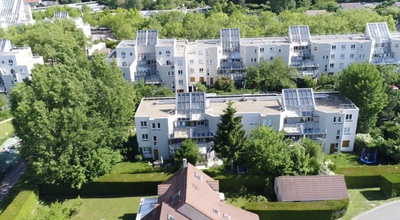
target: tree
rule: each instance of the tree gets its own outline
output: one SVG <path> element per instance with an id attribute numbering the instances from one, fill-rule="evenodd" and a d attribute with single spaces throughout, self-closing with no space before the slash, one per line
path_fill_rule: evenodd
<path id="1" fill-rule="evenodd" d="M 295 142 L 296 146 L 303 148 L 305 150 L 305 154 L 308 158 L 307 166 L 308 170 L 307 169 L 308 173 L 307 174 L 315 175 L 319 174 L 319 171 L 324 160 L 324 154 L 322 150 L 322 148 L 323 148 L 321 144 L 315 142 L 308 138 L 303 138 L 305 139 L 302 139 L 296 143 Z M 296 165 L 295 168 L 296 170 Z"/>
<path id="2" fill-rule="evenodd" d="M 87 66 L 57 64 L 53 66 L 43 65 L 36 66 L 32 74 L 32 80 L 17 85 L 10 94 L 11 111 L 14 118 L 12 122 L 17 136 L 21 138 L 21 155 L 27 162 L 28 168 L 35 173 L 35 177 L 39 183 L 63 183 L 79 188 L 83 184 L 111 170 L 113 164 L 121 160 L 121 156 L 118 150 L 127 139 L 129 135 L 128 130 L 133 118 L 135 102 L 134 103 L 135 94 L 132 86 L 123 79 L 121 71 L 115 63 L 111 64 L 106 63 L 103 56 L 95 54 Z"/>
<path id="3" fill-rule="evenodd" d="M 368 63 L 354 63 L 347 67 L 349 68 L 343 70 L 339 78 L 339 90 L 342 95 L 350 99 L 359 109 L 359 114 L 357 130 L 360 133 L 366 133 L 375 126 L 379 114 L 387 104 L 387 95 L 385 92 L 387 86 L 380 72 L 376 68 L 376 67 Z"/>
<path id="4" fill-rule="evenodd" d="M 224 91 L 225 92 L 231 92 L 235 91 L 235 81 L 229 77 L 219 77 L 215 83 L 214 86 L 215 89 Z"/>
<path id="5" fill-rule="evenodd" d="M 280 91 L 286 88 L 295 88 L 296 86 L 294 80 L 298 74 L 297 70 L 293 67 L 289 66 L 280 59 L 277 59 L 272 62 L 261 61 L 258 66 L 252 66 L 248 68 L 245 80 L 246 82 L 246 88 L 252 89 L 256 89 L 262 91 Z"/>
<path id="6" fill-rule="evenodd" d="M 180 147 L 176 150 L 174 160 L 175 164 L 179 166 L 181 169 L 183 159 L 185 158 L 188 160 L 186 161 L 192 164 L 192 165 L 196 165 L 196 164 L 200 159 L 200 152 L 197 146 L 195 141 L 191 139 L 186 139 L 186 140 L 182 142 Z"/>
<path id="7" fill-rule="evenodd" d="M 241 117 L 235 117 L 236 110 L 233 106 L 233 102 L 229 101 L 227 104 L 227 108 L 223 110 L 223 113 L 220 117 L 220 123 L 217 124 L 217 129 L 216 133 L 214 137 L 214 148 L 215 152 L 219 154 L 225 161 L 230 163 L 231 168 L 231 172 L 233 172 L 233 163 L 237 161 L 240 155 L 243 151 L 245 146 L 246 138 L 245 129 L 244 131 L 243 126 L 241 123 Z"/>
<path id="8" fill-rule="evenodd" d="M 6 95 L 2 94 L 0 94 L 0 109 L 1 109 L 5 108 L 8 104 L 8 100 Z"/>
<path id="9" fill-rule="evenodd" d="M 387 106 L 383 109 L 379 116 L 380 122 L 380 124 L 384 123 L 386 121 L 398 121 L 400 118 L 400 91 L 395 89 L 389 88 L 388 88 L 386 92 L 388 97 L 388 102 Z"/>
<path id="10" fill-rule="evenodd" d="M 245 153 L 247 160 L 247 165 L 253 173 L 258 174 L 277 176 L 284 175 L 288 175 L 292 174 L 293 162 L 291 158 L 290 142 L 285 140 L 285 136 L 283 132 L 278 132 L 272 127 L 261 126 L 256 129 L 252 131 L 249 139 L 246 145 Z"/>
<path id="11" fill-rule="evenodd" d="M 197 83 L 196 84 L 196 91 L 202 92 L 206 92 L 207 90 L 207 88 L 203 83 L 199 82 Z"/>

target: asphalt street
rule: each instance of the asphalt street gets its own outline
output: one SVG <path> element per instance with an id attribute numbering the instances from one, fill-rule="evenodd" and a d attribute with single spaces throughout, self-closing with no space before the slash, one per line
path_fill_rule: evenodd
<path id="1" fill-rule="evenodd" d="M 397 201 L 390 203 L 379 206 L 360 215 L 352 219 L 355 220 L 381 220 L 379 219 L 386 220 L 400 220 L 400 201 Z"/>

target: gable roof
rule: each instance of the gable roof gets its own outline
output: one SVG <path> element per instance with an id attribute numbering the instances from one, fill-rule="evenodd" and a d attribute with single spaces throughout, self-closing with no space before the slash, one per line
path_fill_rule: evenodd
<path id="1" fill-rule="evenodd" d="M 178 212 L 177 212 L 167 204 L 165 203 L 161 203 L 161 204 L 156 206 L 153 210 L 144 217 L 143 216 L 142 220 L 158 220 L 162 219 L 169 220 L 190 220 L 184 216 Z"/>
<path id="2" fill-rule="evenodd" d="M 278 201 L 311 201 L 332 200 L 336 200 L 348 198 L 348 194 L 346 184 L 343 175 L 329 175 L 325 176 L 281 176 L 275 178 L 275 187 L 276 193 L 278 197 Z"/>
<path id="3" fill-rule="evenodd" d="M 240 219 L 253 220 L 257 220 L 260 218 L 255 214 L 227 204 L 223 201 L 220 200 L 220 195 L 218 191 L 219 187 L 219 182 L 213 179 L 189 163 L 188 163 L 187 167 L 181 169 L 166 181 L 158 186 L 159 199 L 157 203 L 160 205 L 142 219 L 146 220 L 159 219 L 167 219 L 166 216 L 162 216 L 164 207 L 166 211 L 176 219 L 196 219 L 196 216 L 205 216 L 211 219 L 230 220 Z M 186 218 L 178 218 L 178 214 L 171 214 L 170 208 Z"/>

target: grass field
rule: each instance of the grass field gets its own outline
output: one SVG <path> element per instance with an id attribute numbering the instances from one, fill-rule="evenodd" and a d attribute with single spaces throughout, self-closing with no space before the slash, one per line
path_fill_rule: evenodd
<path id="1" fill-rule="evenodd" d="M 0 139 L 1 139 L 7 136 L 6 135 L 6 134 L 11 135 L 13 132 L 13 127 L 11 123 L 11 121 L 10 121 L 0 124 Z"/>
<path id="2" fill-rule="evenodd" d="M 360 161 L 360 156 L 358 152 L 357 153 L 353 152 L 348 152 L 350 153 L 343 153 L 326 155 L 327 159 L 331 160 L 336 166 L 336 168 L 343 168 L 362 165 Z"/>
<path id="3" fill-rule="evenodd" d="M 381 192 L 379 188 L 366 188 L 364 189 L 354 189 L 348 190 L 350 198 L 350 201 L 348 209 L 342 220 L 350 220 L 360 214 L 371 209 L 383 204 L 398 200 L 400 200 L 400 197 L 389 199 Z"/>

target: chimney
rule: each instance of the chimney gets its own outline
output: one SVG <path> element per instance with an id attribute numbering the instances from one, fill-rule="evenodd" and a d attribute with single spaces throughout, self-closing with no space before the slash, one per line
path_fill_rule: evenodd
<path id="1" fill-rule="evenodd" d="M 187 159 L 185 158 L 183 158 L 183 168 L 186 168 L 187 166 Z"/>

